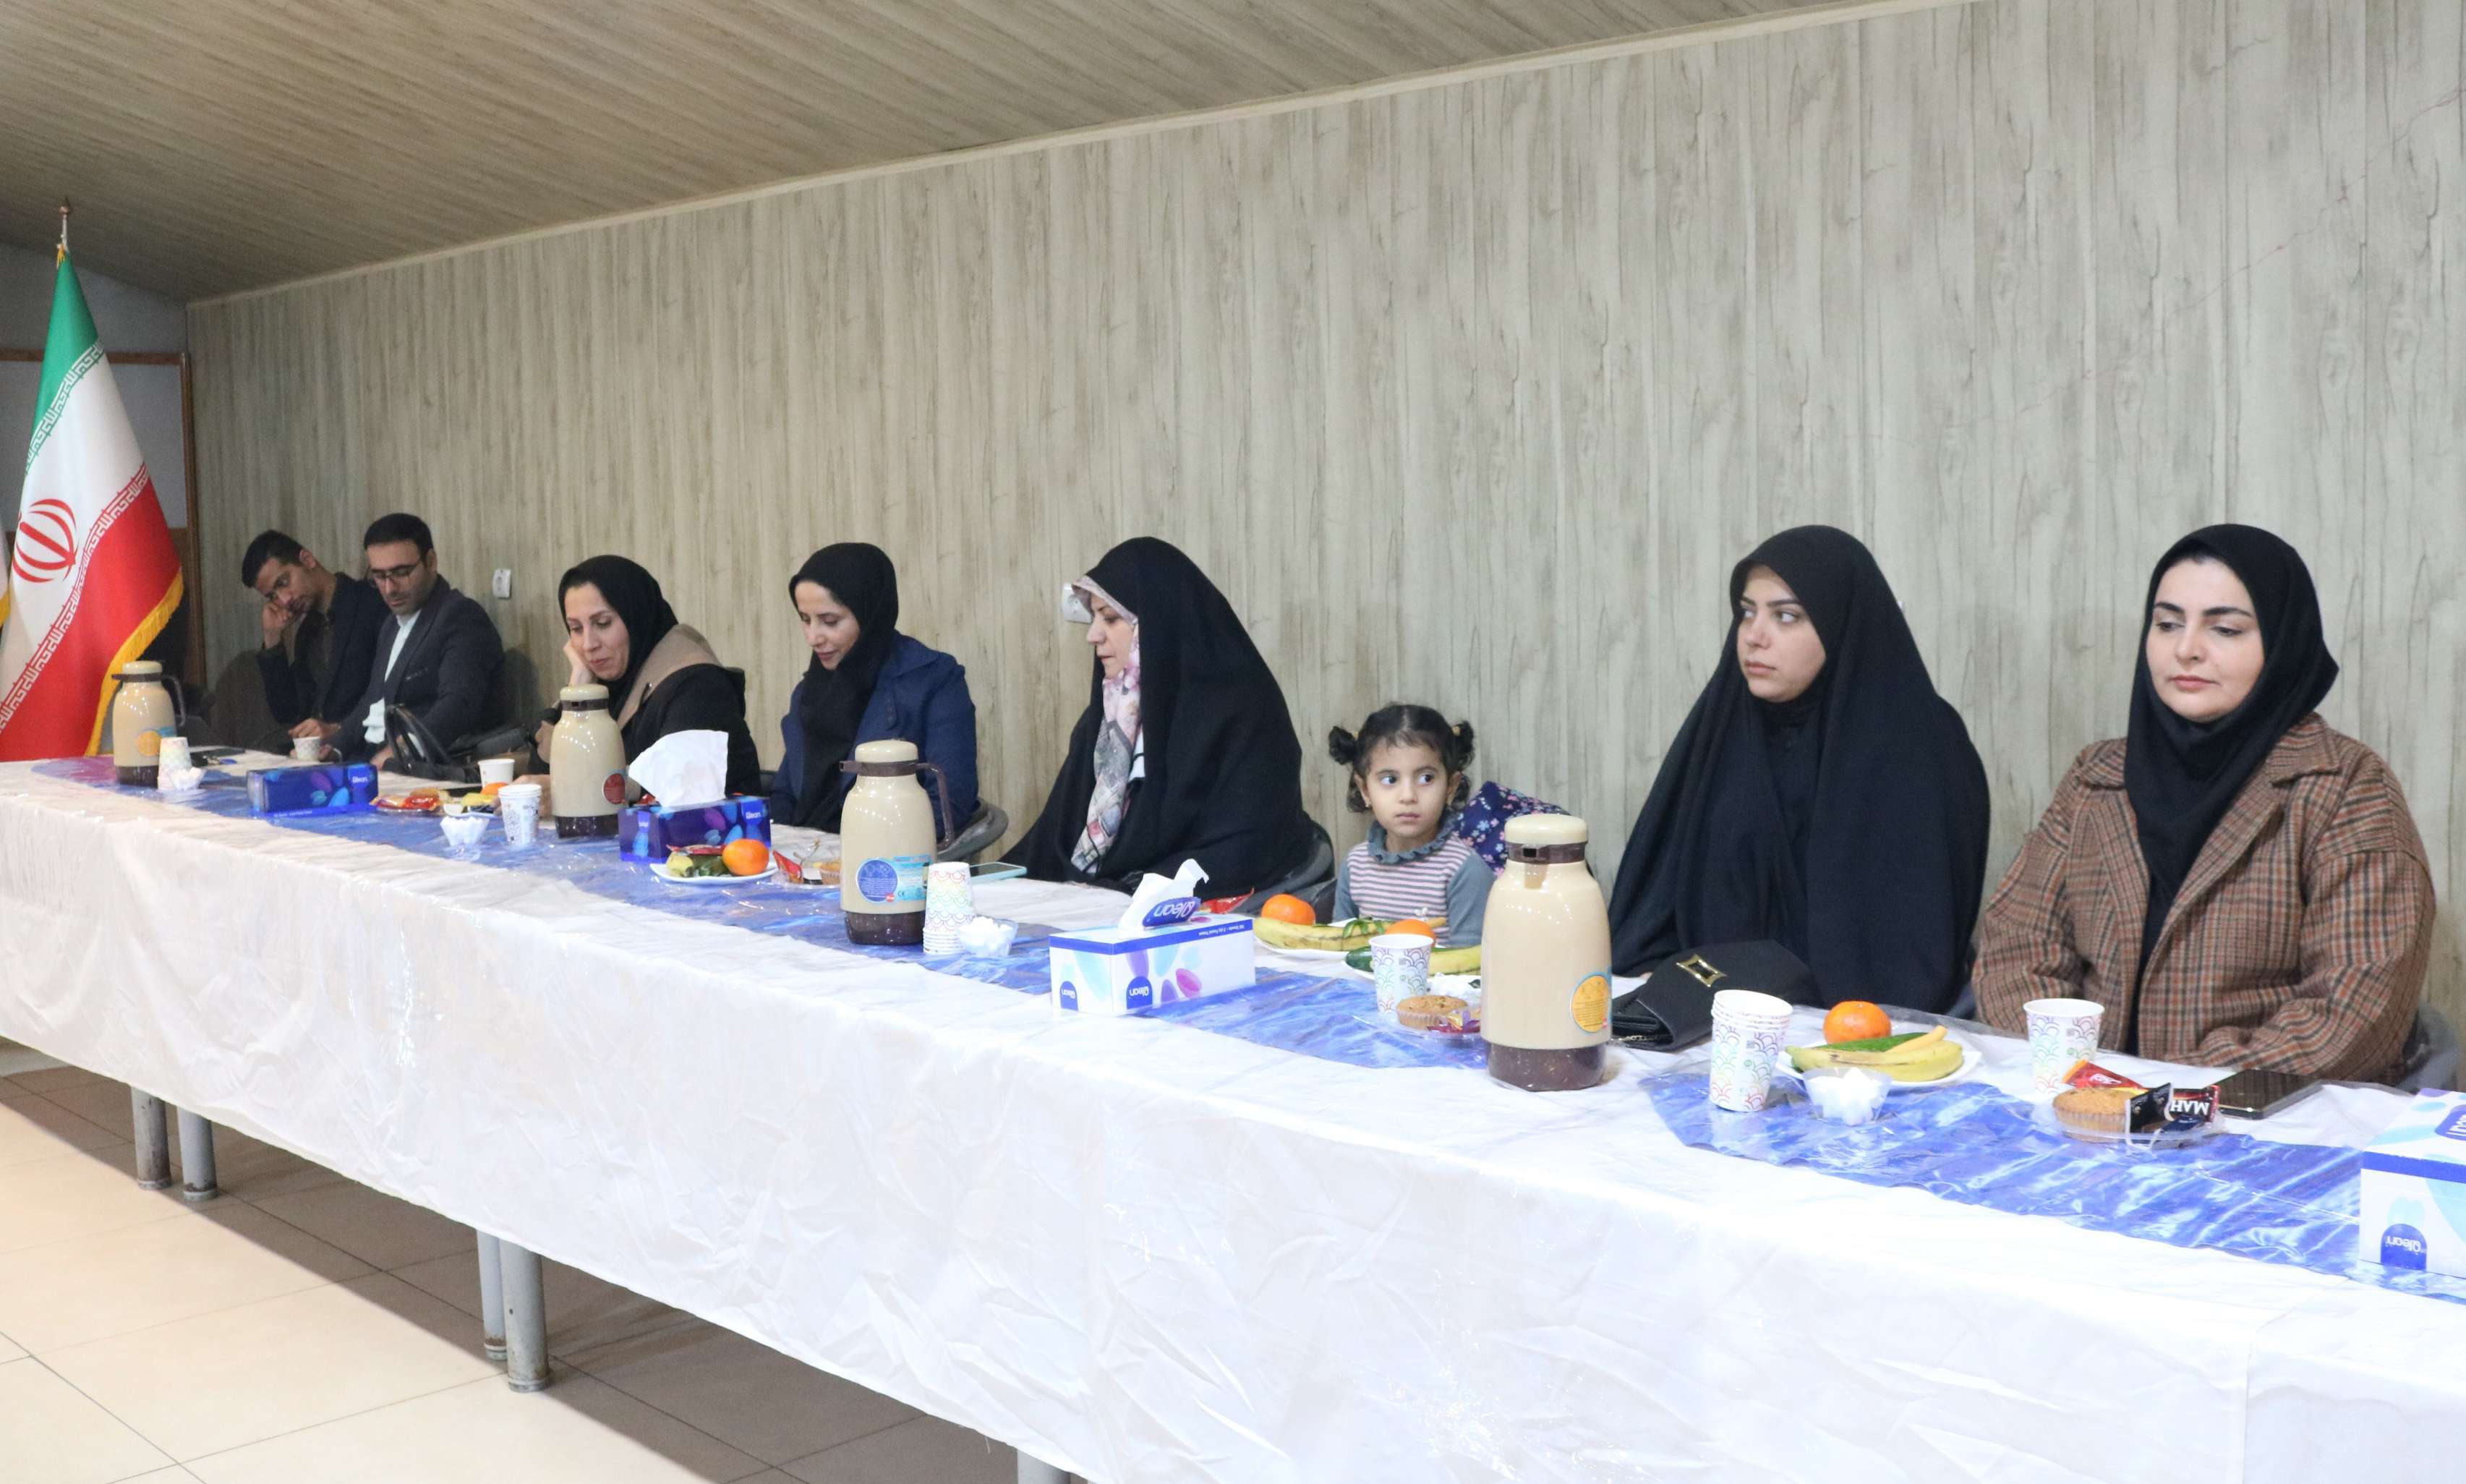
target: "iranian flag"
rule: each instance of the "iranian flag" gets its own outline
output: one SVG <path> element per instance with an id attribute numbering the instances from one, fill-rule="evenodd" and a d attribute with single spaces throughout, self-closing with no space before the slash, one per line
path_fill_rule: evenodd
<path id="1" fill-rule="evenodd" d="M 55 296 L 11 559 L 0 573 L 0 761 L 87 754 L 98 746 L 112 688 L 109 677 L 157 638 L 182 599 L 183 580 L 172 541 L 63 242 L 57 259 Z"/>

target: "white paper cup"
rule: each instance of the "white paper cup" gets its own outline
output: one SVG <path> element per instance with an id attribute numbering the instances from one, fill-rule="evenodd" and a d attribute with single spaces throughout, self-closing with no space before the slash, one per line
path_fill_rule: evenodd
<path id="1" fill-rule="evenodd" d="M 1387 933 L 1373 938 L 1369 946 L 1377 1002 L 1381 1013 L 1392 1013 L 1401 1000 L 1426 992 L 1433 940 L 1416 933 Z"/>
<path id="2" fill-rule="evenodd" d="M 310 736 L 306 737 L 296 737 L 292 740 L 291 756 L 298 761 L 311 763 L 322 761 L 325 750 L 325 744 L 322 738 Z"/>
<path id="3" fill-rule="evenodd" d="M 515 776 L 515 760 L 511 757 L 479 759 L 478 766 L 481 783 L 484 786 L 488 784 L 510 784 Z"/>
<path id="4" fill-rule="evenodd" d="M 975 916 L 971 867 L 965 861 L 930 864 L 927 873 L 926 919 L 922 946 L 925 953 L 938 955 L 955 954 L 961 950 L 960 933 Z"/>
<path id="5" fill-rule="evenodd" d="M 2044 1095 L 2063 1089 L 2066 1076 L 2077 1063 L 2092 1058 L 2096 1050 L 2103 1009 L 2097 1002 L 2077 999 L 2056 998 L 2032 1001 L 2024 1005 L 2034 1091 Z"/>
<path id="6" fill-rule="evenodd" d="M 1766 1104 L 1772 1072 L 1781 1054 L 1791 1017 L 1791 1005 L 1777 997 L 1751 990 L 1724 990 L 1714 995 L 1709 1093 L 1715 1107 L 1734 1112 L 1760 1112 Z"/>
<path id="7" fill-rule="evenodd" d="M 497 810 L 508 846 L 528 846 L 535 842 L 542 802 L 542 787 L 537 784 L 509 783 L 500 789 L 497 796 Z"/>
<path id="8" fill-rule="evenodd" d="M 182 736 L 162 737 L 158 758 L 158 770 L 165 772 L 179 769 L 187 769 L 192 766 L 190 740 Z"/>

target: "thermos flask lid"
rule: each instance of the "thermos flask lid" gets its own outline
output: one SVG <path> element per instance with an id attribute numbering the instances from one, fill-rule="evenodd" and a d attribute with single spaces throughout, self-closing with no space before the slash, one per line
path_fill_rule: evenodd
<path id="1" fill-rule="evenodd" d="M 914 742 L 899 739 L 885 739 L 857 744 L 853 752 L 853 759 L 860 763 L 880 763 L 911 762 L 918 758 L 918 752 Z"/>
<path id="2" fill-rule="evenodd" d="M 1573 815 L 1534 813 L 1515 817 L 1504 825 L 1503 838 L 1509 843 L 1537 844 L 1581 843 L 1588 840 L 1588 827 L 1583 820 Z"/>

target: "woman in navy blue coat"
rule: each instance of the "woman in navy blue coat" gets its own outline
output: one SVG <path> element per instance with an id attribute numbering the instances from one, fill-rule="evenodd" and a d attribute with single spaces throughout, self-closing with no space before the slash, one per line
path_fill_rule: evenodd
<path id="1" fill-rule="evenodd" d="M 947 785 L 953 831 L 964 827 L 978 807 L 975 712 L 960 663 L 896 630 L 899 608 L 895 566 L 880 549 L 864 543 L 841 543 L 817 551 L 791 578 L 791 596 L 812 656 L 806 675 L 795 688 L 782 725 L 784 751 L 769 804 L 773 821 L 838 833 L 843 801 L 854 777 L 839 768 L 859 743 L 888 739 L 914 742 L 921 759 L 940 769 Z"/>

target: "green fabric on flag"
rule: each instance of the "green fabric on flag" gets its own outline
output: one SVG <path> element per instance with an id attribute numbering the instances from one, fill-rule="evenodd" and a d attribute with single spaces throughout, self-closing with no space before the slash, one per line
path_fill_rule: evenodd
<path id="1" fill-rule="evenodd" d="M 77 382 L 100 361 L 100 349 L 90 312 L 68 256 L 64 252 L 57 262 L 55 296 L 37 401 L 37 416 L 25 465 L 30 471 Z"/>

